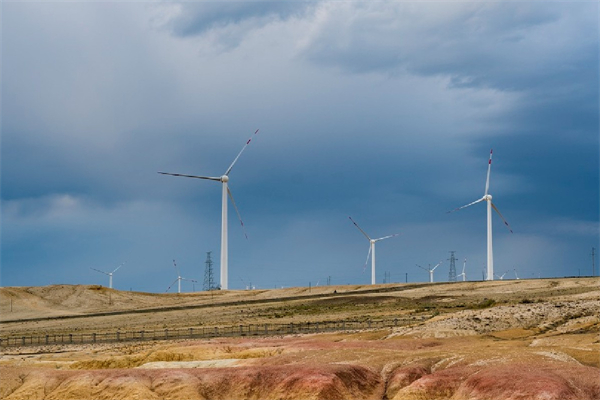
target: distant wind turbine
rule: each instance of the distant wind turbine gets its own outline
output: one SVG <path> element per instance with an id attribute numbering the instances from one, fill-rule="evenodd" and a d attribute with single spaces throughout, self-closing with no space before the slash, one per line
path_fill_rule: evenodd
<path id="1" fill-rule="evenodd" d="M 440 265 L 441 265 L 442 261 L 441 261 L 437 264 L 436 264 L 432 269 L 430 264 L 427 269 L 417 264 L 415 265 L 418 266 L 420 268 L 429 272 L 429 282 L 432 283 L 434 282 L 433 277 L 433 273 L 436 268 Z"/>
<path id="2" fill-rule="evenodd" d="M 352 222 L 359 230 L 369 241 L 370 245 L 366 261 L 363 270 L 366 268 L 370 256 L 371 258 L 372 269 L 371 274 L 371 284 L 374 285 L 376 284 L 375 269 L 375 243 L 379 241 L 400 235 L 398 234 L 394 234 L 375 239 L 371 239 L 371 237 L 363 230 L 359 226 L 350 216 L 349 218 Z"/>
<path id="3" fill-rule="evenodd" d="M 112 278 L 114 273 L 124 265 L 125 264 L 124 262 L 121 264 L 115 269 L 111 272 L 108 273 L 94 268 L 89 268 L 93 270 L 109 276 L 109 288 L 113 289 L 113 282 Z"/>
<path id="4" fill-rule="evenodd" d="M 252 136 L 246 143 L 223 175 L 219 177 L 197 176 L 162 172 L 158 172 L 159 174 L 192 178 L 217 181 L 222 183 L 222 215 L 221 238 L 220 272 L 220 288 L 224 290 L 228 290 L 228 240 L 227 221 L 228 213 L 227 209 L 228 205 L 227 197 L 229 196 L 235 209 L 243 230 L 244 225 L 230 190 L 228 187 L 229 174 L 242 153 L 250 143 L 253 137 L 260 131 L 257 129 Z M 247 237 L 244 229 L 244 234 Z"/>
<path id="5" fill-rule="evenodd" d="M 492 151 L 491 149 L 489 158 L 487 176 L 484 195 L 483 197 L 473 202 L 448 212 L 454 212 L 478 203 L 483 201 L 487 201 L 487 280 L 494 280 L 493 263 L 492 231 L 492 208 L 496 211 L 504 223 L 512 234 L 512 230 L 498 209 L 492 202 L 492 196 L 488 192 L 490 180 L 490 174 L 492 159 Z"/>
<path id="6" fill-rule="evenodd" d="M 177 266 L 175 260 L 173 260 L 173 264 L 177 272 L 178 277 L 177 278 L 166 290 L 165 292 L 168 292 L 170 289 L 175 283 L 176 281 L 178 284 L 178 293 L 181 293 L 181 281 L 184 280 L 189 281 L 195 283 L 197 283 L 197 281 L 192 279 L 183 278 L 180 274 L 179 268 Z"/>
<path id="7" fill-rule="evenodd" d="M 462 276 L 463 278 L 463 282 L 466 281 L 466 275 L 465 271 L 466 265 L 466 259 L 465 257 L 462 271 L 462 273 L 457 275 L 457 277 L 458 277 Z"/>
<path id="8" fill-rule="evenodd" d="M 508 271 L 506 272 L 505 273 L 501 275 L 497 275 L 497 274 L 495 275 L 498 279 L 503 280 L 504 277 Z"/>

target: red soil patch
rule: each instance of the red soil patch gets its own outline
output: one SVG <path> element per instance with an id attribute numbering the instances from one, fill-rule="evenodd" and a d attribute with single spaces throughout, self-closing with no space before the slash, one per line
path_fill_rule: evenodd
<path id="1" fill-rule="evenodd" d="M 492 399 L 515 400 L 595 400 L 600 399 L 600 372 L 595 368 L 564 363 L 549 365 L 527 365 L 523 364 L 501 365 L 493 365 L 482 367 L 469 366 L 465 367 L 453 367 L 422 376 L 411 384 L 397 391 L 391 399 Z M 393 394 L 388 386 L 388 395 Z"/>

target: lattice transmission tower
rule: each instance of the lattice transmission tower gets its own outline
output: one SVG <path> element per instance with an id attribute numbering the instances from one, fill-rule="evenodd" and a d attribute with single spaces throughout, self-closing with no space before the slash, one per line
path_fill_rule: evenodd
<path id="1" fill-rule="evenodd" d="M 206 264 L 204 278 L 203 290 L 206 291 L 214 290 L 215 288 L 214 282 L 213 267 L 213 262 L 211 258 L 211 253 L 213 252 L 207 252 L 207 256 L 205 264 Z"/>
<path id="2" fill-rule="evenodd" d="M 456 260 L 455 255 L 455 251 L 450 251 L 451 255 L 450 260 L 449 281 L 452 282 L 456 282 L 457 280 L 456 269 L 455 262 Z"/>

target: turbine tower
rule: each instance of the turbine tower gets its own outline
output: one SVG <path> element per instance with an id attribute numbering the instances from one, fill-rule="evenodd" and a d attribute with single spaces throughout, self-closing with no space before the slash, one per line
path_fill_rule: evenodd
<path id="1" fill-rule="evenodd" d="M 244 229 L 244 225 L 230 190 L 228 187 L 229 175 L 233 167 L 243 152 L 250 143 L 253 137 L 259 132 L 258 128 L 249 139 L 235 158 L 229 167 L 222 176 L 218 177 L 198 176 L 162 172 L 158 172 L 159 174 L 192 178 L 217 181 L 222 183 L 222 213 L 221 236 L 220 275 L 220 288 L 224 290 L 228 290 L 228 233 L 227 228 L 228 204 L 227 197 L 229 196 L 235 209 L 243 229 Z M 247 237 L 244 230 L 245 237 Z"/>
<path id="2" fill-rule="evenodd" d="M 125 263 L 123 262 L 115 269 L 111 272 L 108 273 L 94 268 L 89 268 L 93 270 L 109 276 L 109 288 L 112 289 L 113 287 L 113 282 L 112 278 L 114 273 L 124 265 Z"/>
<path id="3" fill-rule="evenodd" d="M 371 274 L 371 284 L 374 285 L 376 284 L 375 267 L 375 242 L 379 241 L 393 237 L 397 236 L 400 234 L 395 234 L 375 239 L 371 239 L 369 235 L 359 227 L 357 223 L 350 217 L 349 218 L 352 222 L 363 234 L 369 241 L 370 245 L 366 261 L 363 270 L 366 268 L 370 256 L 371 258 L 372 269 Z"/>
<path id="4" fill-rule="evenodd" d="M 197 283 L 197 281 L 192 279 L 183 278 L 180 274 L 180 272 L 176 264 L 175 260 L 173 260 L 173 264 L 176 270 L 177 270 L 177 274 L 178 276 L 176 280 L 167 288 L 165 292 L 168 292 L 170 289 L 175 283 L 176 281 L 178 284 L 178 294 L 181 293 L 181 281 L 184 280 L 192 282 Z"/>
<path id="5" fill-rule="evenodd" d="M 429 272 L 429 282 L 432 283 L 434 282 L 433 277 L 433 273 L 436 268 L 440 265 L 441 265 L 442 261 L 441 261 L 437 264 L 436 264 L 432 269 L 430 264 L 427 269 L 417 264 L 415 265 L 418 266 L 420 268 Z"/>
<path id="6" fill-rule="evenodd" d="M 466 265 L 466 258 L 464 259 L 463 268 L 461 274 L 458 274 L 457 277 L 460 276 L 464 277 L 462 278 L 463 282 L 466 281 L 466 275 L 465 271 Z"/>
<path id="7" fill-rule="evenodd" d="M 496 211 L 511 233 L 513 232 L 508 223 L 504 218 L 496 206 L 492 203 L 492 196 L 488 192 L 490 180 L 490 174 L 492 159 L 492 151 L 491 149 L 489 158 L 487 176 L 484 195 L 483 197 L 473 202 L 450 211 L 448 213 L 454 212 L 473 205 L 483 201 L 487 201 L 487 275 L 486 280 L 494 280 L 493 263 L 492 231 L 492 208 Z"/>

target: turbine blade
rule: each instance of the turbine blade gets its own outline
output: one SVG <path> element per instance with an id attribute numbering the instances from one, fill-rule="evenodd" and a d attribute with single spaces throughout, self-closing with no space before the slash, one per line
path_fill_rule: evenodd
<path id="1" fill-rule="evenodd" d="M 173 260 L 173 264 L 176 269 L 178 277 L 178 280 L 180 276 L 180 272 L 176 264 L 176 262 L 174 258 Z"/>
<path id="2" fill-rule="evenodd" d="M 397 234 L 390 235 L 376 239 L 374 239 L 374 241 L 378 241 L 386 239 L 397 236 L 401 235 L 399 233 Z"/>
<path id="3" fill-rule="evenodd" d="M 460 207 L 459 207 L 447 212 L 447 213 L 451 213 L 468 207 L 483 201 L 486 199 L 482 197 L 482 198 L 479 199 L 475 201 Z"/>
<path id="4" fill-rule="evenodd" d="M 356 222 L 349 216 L 349 218 L 352 222 L 363 234 L 370 242 L 371 239 L 366 232 L 362 230 Z"/>
<path id="5" fill-rule="evenodd" d="M 122 267 L 125 263 L 120 264 L 115 270 L 112 271 L 113 274 L 115 272 Z"/>
<path id="6" fill-rule="evenodd" d="M 198 282 L 197 280 L 184 278 L 182 276 L 181 280 L 183 280 L 197 283 Z"/>
<path id="7" fill-rule="evenodd" d="M 236 157 L 225 173 L 224 175 L 228 176 L 233 167 L 243 152 L 250 143 L 252 139 L 259 131 L 259 129 L 257 129 L 254 133 L 248 140 Z"/>
<path id="8" fill-rule="evenodd" d="M 234 200 L 232 193 L 229 187 L 229 185 L 227 188 L 228 194 L 230 198 L 236 212 L 238 216 L 239 222 L 240 220 L 241 227 L 246 238 L 247 240 L 248 238 L 248 237 L 245 230 L 244 224 L 239 211 Z"/>
<path id="9" fill-rule="evenodd" d="M 487 196 L 489 187 L 490 175 L 491 166 L 492 162 L 492 155 L 493 149 L 491 149 L 490 152 L 489 160 L 488 165 L 487 177 L 486 181 L 485 192 L 484 196 Z"/>
<path id="10" fill-rule="evenodd" d="M 441 261 L 437 264 L 436 264 L 432 270 L 433 271 L 439 266 L 441 265 L 442 261 Z"/>
<path id="11" fill-rule="evenodd" d="M 370 244 L 369 247 L 369 248 L 367 256 L 365 263 L 363 267 L 363 273 L 365 272 L 369 259 L 371 255 L 371 252 L 372 248 Z"/>
<path id="12" fill-rule="evenodd" d="M 427 268 L 425 268 L 417 264 L 415 264 L 416 266 L 424 270 L 429 271 L 429 269 Z"/>
<path id="13" fill-rule="evenodd" d="M 163 172 L 157 172 L 160 174 L 174 176 L 184 177 L 200 179 L 211 180 L 217 181 L 221 181 L 221 178 L 219 177 L 215 177 L 197 176 L 193 175 L 179 174 Z"/>
<path id="14" fill-rule="evenodd" d="M 100 270 L 93 268 L 89 268 L 91 269 L 106 275 L 110 275 L 110 274 Z"/>
<path id="15" fill-rule="evenodd" d="M 513 233 L 513 232 L 508 223 L 502 215 L 496 206 L 492 202 L 491 204 L 492 208 L 496 211 L 504 223 L 511 233 Z"/>
<path id="16" fill-rule="evenodd" d="M 174 281 L 172 282 L 166 290 L 165 292 L 168 292 L 173 285 L 178 281 L 179 281 L 179 277 Z"/>

